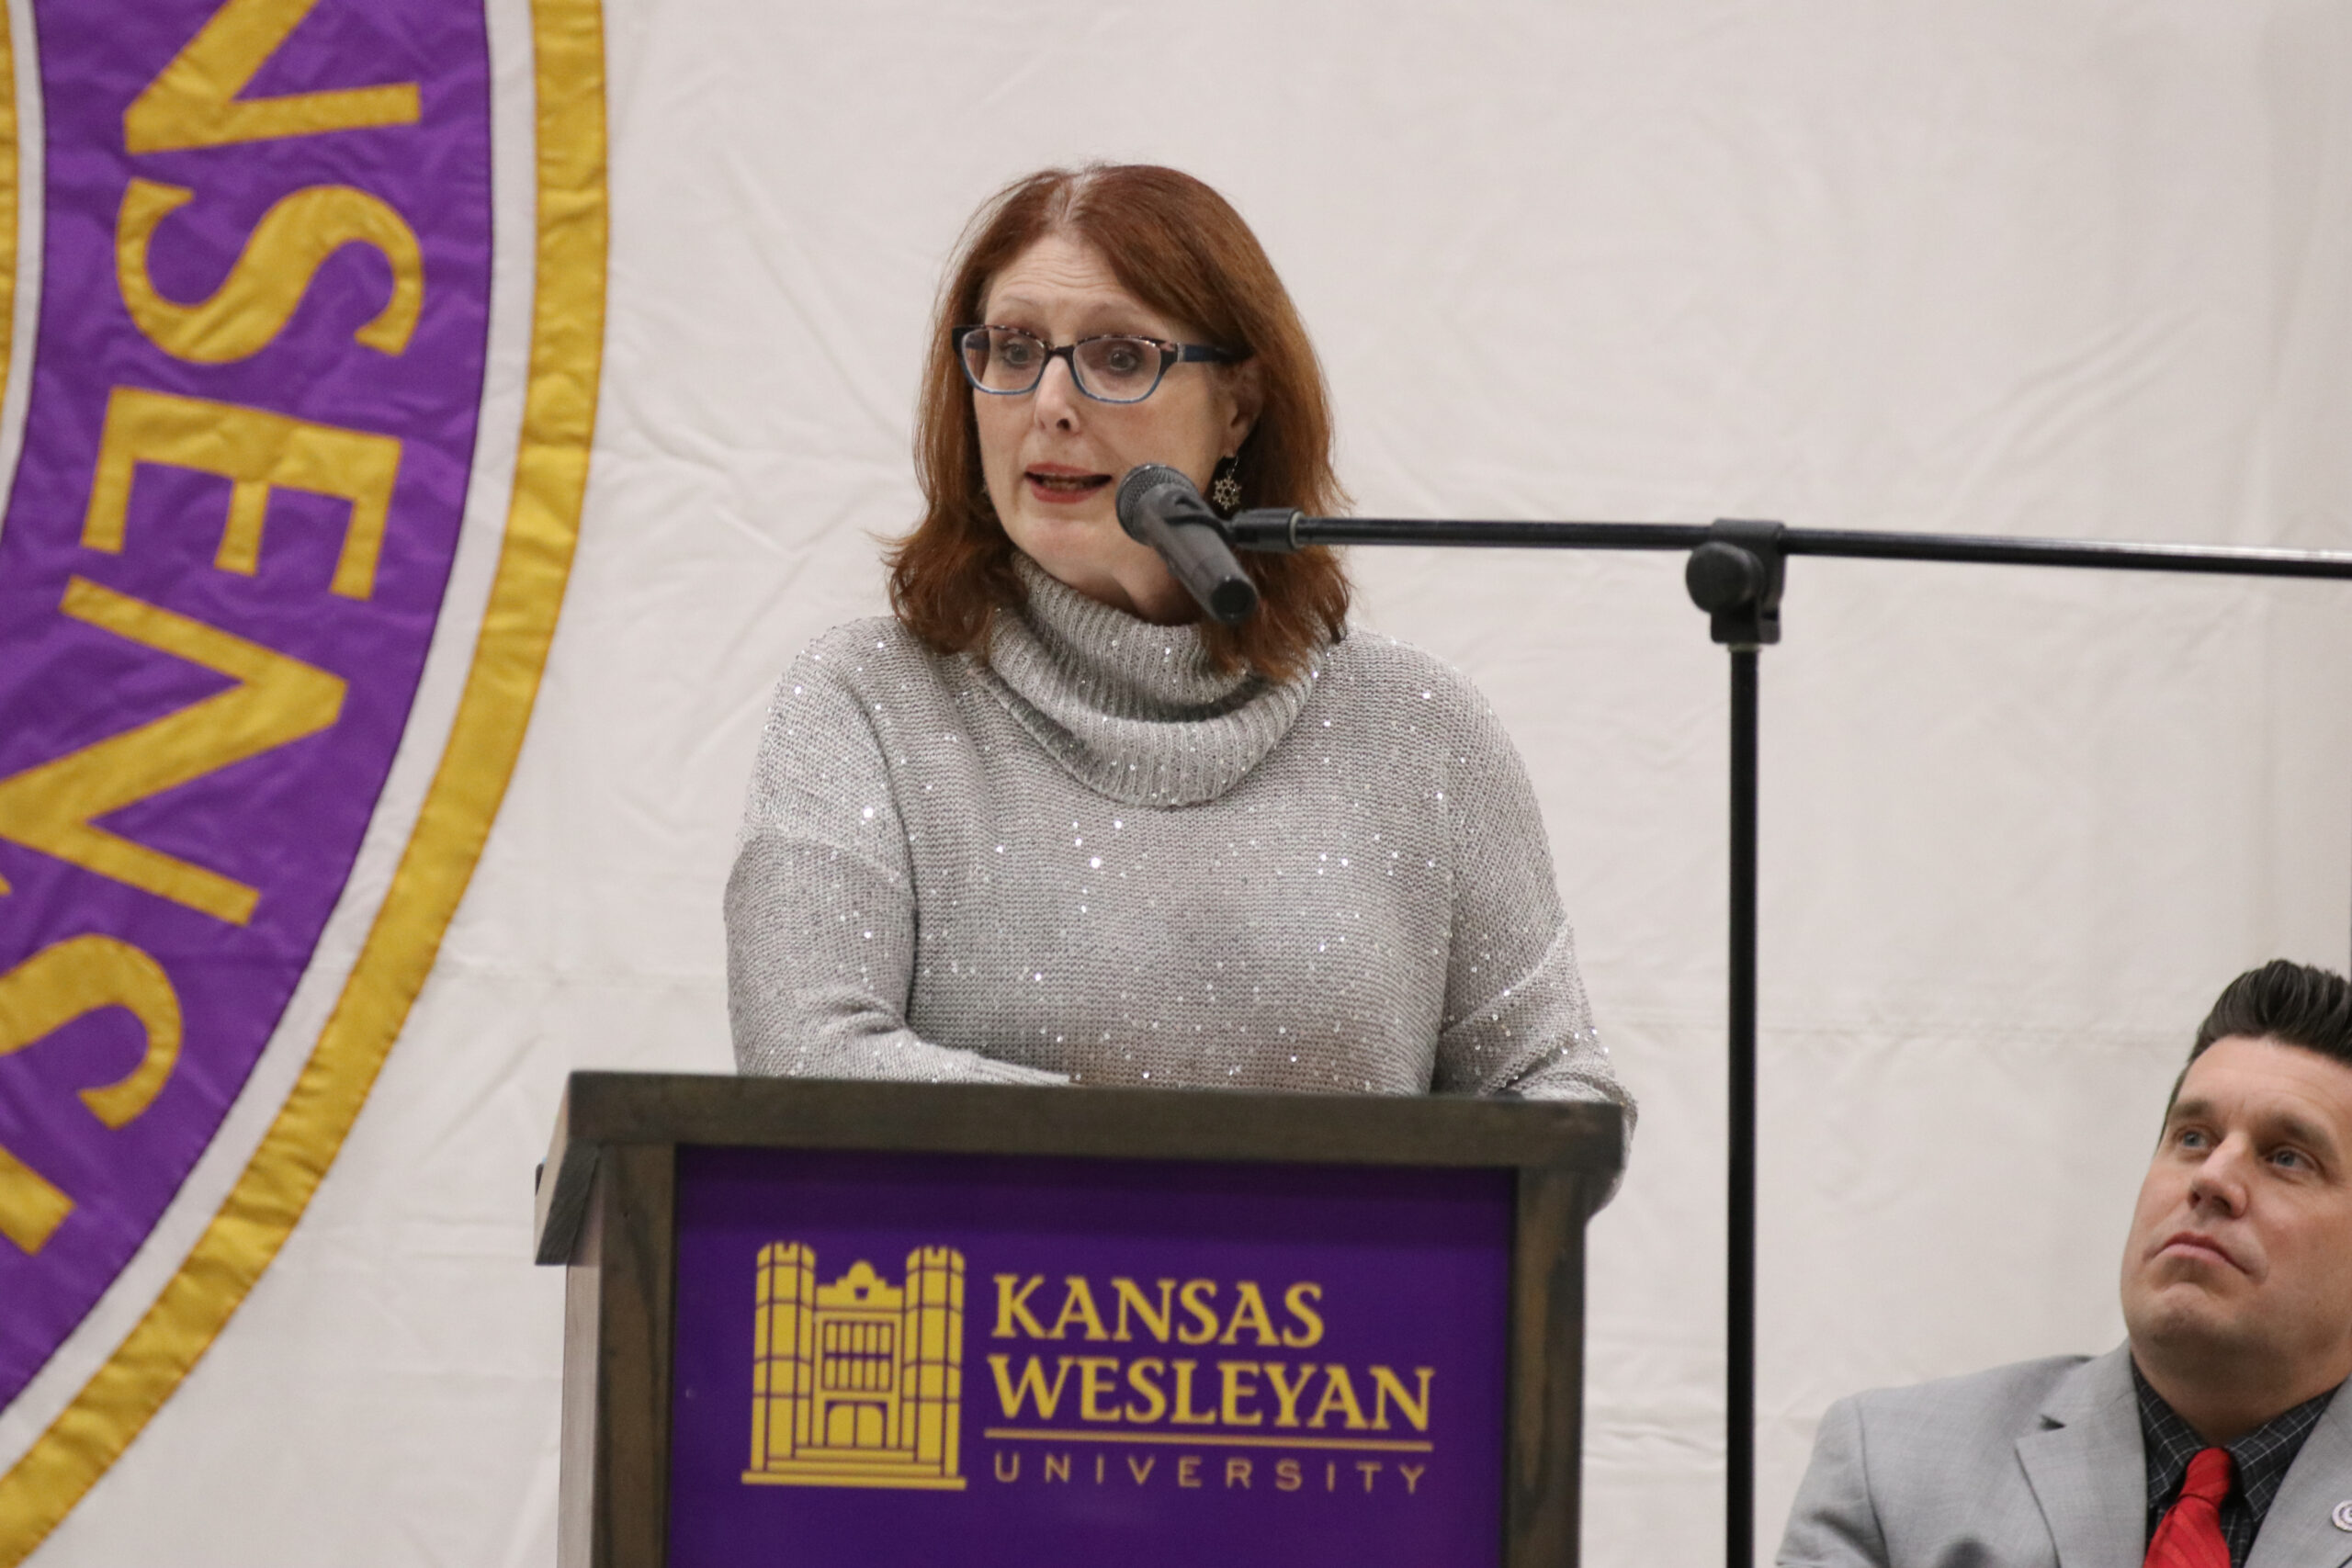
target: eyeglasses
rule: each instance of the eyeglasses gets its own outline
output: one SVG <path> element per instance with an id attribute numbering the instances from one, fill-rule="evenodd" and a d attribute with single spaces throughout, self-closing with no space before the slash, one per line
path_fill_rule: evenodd
<path id="1" fill-rule="evenodd" d="M 959 329 L 955 336 L 962 367 L 973 388 L 983 393 L 1003 396 L 1026 394 L 1037 388 L 1051 359 L 1066 358 L 1078 390 L 1095 400 L 1116 403 L 1140 402 L 1154 391 L 1170 367 L 1182 362 L 1237 363 L 1247 356 L 1213 346 L 1177 344 L 1136 335 L 1100 335 L 1056 347 L 1027 332 L 1005 327 L 982 325 Z"/>

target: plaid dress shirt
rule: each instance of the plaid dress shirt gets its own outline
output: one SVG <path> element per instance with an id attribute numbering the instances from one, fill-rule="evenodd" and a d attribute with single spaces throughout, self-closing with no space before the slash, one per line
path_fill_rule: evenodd
<path id="1" fill-rule="evenodd" d="M 2268 1508 L 2306 1438 L 2322 1418 L 2337 1391 L 2331 1391 L 2284 1412 L 2227 1447 L 2233 1461 L 2233 1482 L 2220 1509 L 2220 1524 L 2233 1568 L 2243 1568 Z M 2152 1540 L 2160 1520 L 2180 1495 L 2191 1458 L 2209 1445 L 2149 1384 L 2134 1364 L 2132 1368 L 2146 1462 L 2147 1494 L 2146 1540 Z"/>

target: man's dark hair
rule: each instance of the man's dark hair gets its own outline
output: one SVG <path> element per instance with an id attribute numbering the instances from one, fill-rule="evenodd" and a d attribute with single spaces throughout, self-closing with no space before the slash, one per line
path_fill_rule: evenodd
<path id="1" fill-rule="evenodd" d="M 2304 1048 L 2352 1067 L 2352 982 L 2335 972 L 2275 959 L 2232 980 L 2199 1028 L 2189 1059 L 2191 1064 L 2217 1040 L 2238 1036 L 2273 1040 Z"/>

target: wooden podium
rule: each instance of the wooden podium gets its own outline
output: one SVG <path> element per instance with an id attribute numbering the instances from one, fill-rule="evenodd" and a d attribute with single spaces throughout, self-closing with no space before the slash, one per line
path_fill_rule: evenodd
<path id="1" fill-rule="evenodd" d="M 1493 1100 L 916 1085 L 578 1072 L 569 1082 L 537 1190 L 537 1261 L 568 1266 L 560 1547 L 563 1568 L 702 1568 L 705 1563 L 1070 1568 L 1328 1563 L 1565 1568 L 1577 1561 L 1585 1222 L 1621 1165 L 1621 1119 L 1609 1106 Z"/>

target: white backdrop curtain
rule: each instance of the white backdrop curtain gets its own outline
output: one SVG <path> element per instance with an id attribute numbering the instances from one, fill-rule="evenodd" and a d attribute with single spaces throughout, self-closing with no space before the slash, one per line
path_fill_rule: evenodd
<path id="1" fill-rule="evenodd" d="M 969 210 L 1010 176 L 1100 157 L 1174 163 L 1224 189 L 1259 230 L 1326 356 L 1358 508 L 1385 514 L 1699 520 L 2352 548 L 2352 9 L 2332 0 L 1968 0 L 1967 4 L 1610 0 L 1185 6 L 607 0 L 614 247 L 603 402 L 580 558 L 520 772 L 439 966 L 340 1161 L 284 1253 L 178 1395 L 34 1560 L 40 1566 L 540 1564 L 552 1561 L 560 1279 L 528 1266 L 529 1177 L 568 1069 L 727 1067 L 718 899 L 769 683 L 814 633 L 881 606 L 876 541 L 910 521 L 913 383 L 942 264 Z M 2130 1198 L 2189 1030 L 2226 978 L 2273 954 L 2343 966 L 2352 886 L 2352 588 L 1800 561 L 1791 570 L 1785 643 L 1764 655 L 1760 1543 L 1774 1541 L 1824 1404 L 1848 1390 L 2117 1342 L 2116 1265 Z M 1720 1558 L 1725 663 L 1667 558 L 1358 551 L 1363 619 L 1458 662 L 1501 710 L 1536 779 L 1600 1023 L 1645 1112 L 1624 1193 L 1592 1228 L 1585 1551 L 1590 1564 L 1701 1563 Z M 528 90 L 519 0 L 495 0 L 503 89 Z"/>

